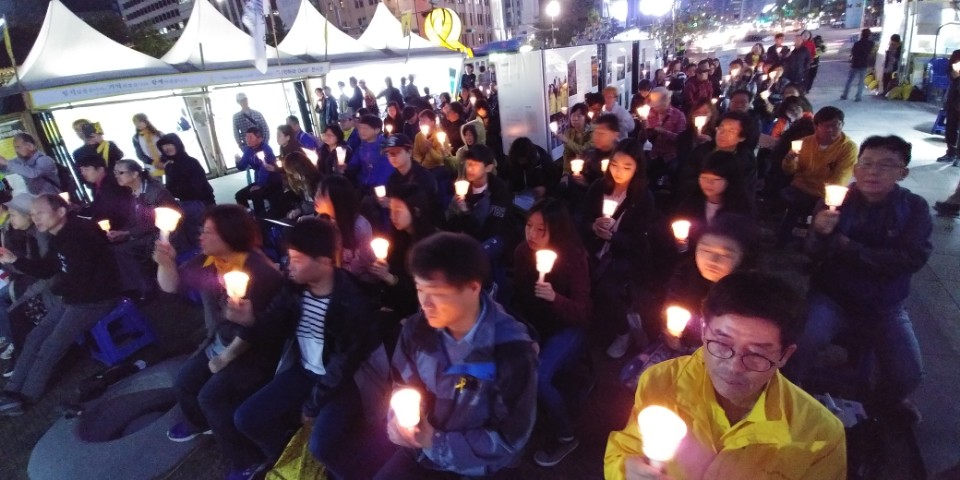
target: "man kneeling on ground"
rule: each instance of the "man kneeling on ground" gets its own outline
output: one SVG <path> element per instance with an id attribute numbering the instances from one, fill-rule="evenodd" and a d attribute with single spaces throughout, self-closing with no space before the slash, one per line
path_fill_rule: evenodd
<path id="1" fill-rule="evenodd" d="M 829 480 L 846 478 L 846 455 L 843 426 L 840 421 L 816 400 L 783 377 L 778 371 L 796 350 L 796 339 L 803 329 L 803 303 L 801 297 L 783 279 L 756 272 L 732 273 L 718 282 L 704 300 L 702 337 L 704 346 L 689 356 L 680 357 L 651 367 L 640 378 L 634 406 L 625 429 L 611 433 L 607 445 L 604 464 L 606 479 L 766 479 L 779 478 Z M 674 459 L 664 464 L 666 476 L 643 461 L 643 444 L 638 427 L 638 413 L 652 404 L 674 411 L 686 424 L 689 430 Z"/>

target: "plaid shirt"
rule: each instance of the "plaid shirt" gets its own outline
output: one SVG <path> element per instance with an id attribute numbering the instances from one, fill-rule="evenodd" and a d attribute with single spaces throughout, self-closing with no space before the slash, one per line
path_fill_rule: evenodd
<path id="1" fill-rule="evenodd" d="M 263 116 L 260 112 L 251 109 L 246 112 L 240 111 L 234 114 L 233 119 L 233 129 L 236 142 L 242 147 L 246 145 L 245 138 L 246 130 L 252 127 L 259 127 L 263 135 L 263 143 L 268 143 L 270 139 L 270 131 L 266 122 Z"/>

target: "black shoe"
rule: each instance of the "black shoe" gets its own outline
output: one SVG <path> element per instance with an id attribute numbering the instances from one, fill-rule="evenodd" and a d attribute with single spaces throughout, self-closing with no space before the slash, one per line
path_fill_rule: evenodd
<path id="1" fill-rule="evenodd" d="M 956 216 L 960 215 L 960 204 L 949 203 L 940 201 L 937 201 L 933 207 L 937 212 L 940 216 Z"/>
<path id="2" fill-rule="evenodd" d="M 945 163 L 954 162 L 958 160 L 958 158 L 956 154 L 948 153 L 936 159 L 936 162 Z"/>

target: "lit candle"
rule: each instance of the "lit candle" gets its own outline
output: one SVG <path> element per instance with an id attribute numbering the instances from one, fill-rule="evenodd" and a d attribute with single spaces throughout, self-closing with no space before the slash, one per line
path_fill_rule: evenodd
<path id="1" fill-rule="evenodd" d="M 801 151 L 803 142 L 802 138 L 801 140 L 795 140 L 791 142 L 791 150 L 797 154 L 799 155 Z"/>
<path id="2" fill-rule="evenodd" d="M 431 106 L 435 105 L 435 99 L 432 97 L 428 99 L 428 101 Z"/>
<path id="3" fill-rule="evenodd" d="M 663 407 L 654 405 L 644 408 L 638 415 L 638 427 L 643 445 L 642 449 L 644 454 L 648 459 L 651 466 L 657 469 L 662 469 L 665 463 L 673 459 L 680 444 L 687 433 L 687 427 L 684 421 L 672 411 Z"/>
<path id="4" fill-rule="evenodd" d="M 618 206 L 618 202 L 613 200 L 605 199 L 602 206 L 602 213 L 604 217 L 612 218 Z"/>
<path id="5" fill-rule="evenodd" d="M 675 337 L 680 337 L 691 318 L 691 313 L 685 309 L 677 306 L 671 306 L 666 309 L 667 323 L 667 329 L 669 333 Z"/>
<path id="6" fill-rule="evenodd" d="M 393 131 L 394 128 L 392 124 L 386 124 L 385 127 L 386 133 L 389 135 L 391 135 Z"/>
<path id="7" fill-rule="evenodd" d="M 535 251 L 536 264 L 536 268 L 539 273 L 539 283 L 543 283 L 545 280 L 545 275 L 551 271 L 557 258 L 557 254 L 553 251 L 544 249 Z"/>
<path id="8" fill-rule="evenodd" d="M 837 207 L 841 206 L 848 191 L 848 187 L 840 185 L 825 185 L 825 203 L 831 211 L 835 211 Z"/>
<path id="9" fill-rule="evenodd" d="M 730 73 L 730 77 L 735 78 L 739 75 L 740 71 L 739 69 L 732 69 Z"/>
<path id="10" fill-rule="evenodd" d="M 468 194 L 470 185 L 469 181 L 465 180 L 459 180 L 454 183 L 455 194 L 460 197 L 464 197 Z"/>
<path id="11" fill-rule="evenodd" d="M 430 130 L 430 126 L 428 125 L 422 125 L 421 124 L 420 129 L 421 134 L 425 137 L 429 135 Z"/>
<path id="12" fill-rule="evenodd" d="M 606 172 L 609 166 L 610 160 L 608 159 L 602 159 L 601 162 L 601 168 L 602 172 Z"/>
<path id="13" fill-rule="evenodd" d="M 386 195 L 386 190 L 385 186 L 380 185 L 382 186 L 375 186 L 374 190 L 375 194 L 378 198 L 384 198 Z"/>
<path id="14" fill-rule="evenodd" d="M 343 147 L 337 147 L 336 150 L 338 162 L 339 165 L 342 166 L 345 164 L 346 156 L 346 149 Z"/>
<path id="15" fill-rule="evenodd" d="M 588 117 L 591 121 L 592 120 L 594 116 L 594 112 L 590 111 L 589 113 L 588 111 Z"/>
<path id="16" fill-rule="evenodd" d="M 475 105 L 477 100 L 476 96 L 472 96 L 468 99 L 472 107 L 473 106 Z"/>
<path id="17" fill-rule="evenodd" d="M 233 302 L 239 302 L 246 294 L 248 284 L 250 279 L 248 274 L 244 272 L 235 270 L 224 274 L 223 279 L 227 295 Z"/>
<path id="18" fill-rule="evenodd" d="M 565 115 L 568 113 L 568 108 L 566 107 L 561 107 L 561 113 Z"/>
<path id="19" fill-rule="evenodd" d="M 718 98 L 712 98 L 711 100 L 711 104 L 716 105 L 718 102 Z"/>
<path id="20" fill-rule="evenodd" d="M 441 131 L 440 131 L 436 133 L 436 138 L 441 145 L 446 145 L 447 141 L 447 136 L 445 132 Z"/>
<path id="21" fill-rule="evenodd" d="M 771 93 L 769 90 L 764 90 L 764 91 L 760 93 L 760 97 L 764 100 L 766 100 L 770 97 Z"/>
<path id="22" fill-rule="evenodd" d="M 650 106 L 648 105 L 644 105 L 640 107 L 638 107 L 637 112 L 639 117 L 644 120 L 648 118 L 650 110 Z"/>
<path id="23" fill-rule="evenodd" d="M 283 168 L 283 164 L 282 160 L 278 159 L 276 162 L 276 168 L 281 169 Z"/>
<path id="24" fill-rule="evenodd" d="M 580 159 L 573 159 L 570 163 L 571 170 L 574 175 L 580 175 L 583 169 L 584 165 L 584 160 Z"/>
<path id="25" fill-rule="evenodd" d="M 558 132 L 559 127 L 557 121 L 552 121 L 554 122 L 550 122 L 549 127 L 551 133 L 555 134 L 559 133 Z"/>
<path id="26" fill-rule="evenodd" d="M 181 213 L 173 209 L 164 207 L 159 207 L 155 209 L 155 226 L 160 230 L 160 240 L 164 242 L 168 242 L 170 233 L 175 230 L 181 217 Z"/>
<path id="27" fill-rule="evenodd" d="M 111 226 L 110 221 L 105 219 L 98 222 L 99 227 L 103 230 L 103 231 L 108 232 L 111 230 Z"/>
<path id="28" fill-rule="evenodd" d="M 762 76 L 761 74 L 761 80 L 763 81 L 767 81 L 769 77 L 767 74 L 763 74 Z"/>
<path id="29" fill-rule="evenodd" d="M 679 252 L 683 253 L 687 251 L 689 244 L 688 240 L 691 223 L 685 220 L 679 220 L 674 222 L 673 222 L 671 226 L 676 240 Z"/>
<path id="30" fill-rule="evenodd" d="M 264 151 L 261 150 L 256 153 L 256 157 L 260 160 L 262 161 L 265 160 L 265 155 Z"/>
<path id="31" fill-rule="evenodd" d="M 390 406 L 394 413 L 398 425 L 404 428 L 412 428 L 417 426 L 420 422 L 421 394 L 416 390 L 412 388 L 403 388 L 394 392 L 390 401 Z"/>
<path id="32" fill-rule="evenodd" d="M 669 89 L 672 82 L 668 80 L 668 81 L 665 82 L 665 88 L 668 88 Z"/>
<path id="33" fill-rule="evenodd" d="M 724 83 L 729 83 L 732 77 L 732 76 L 728 74 L 724 78 Z"/>
<path id="34" fill-rule="evenodd" d="M 371 242 L 371 247 L 373 251 L 376 258 L 381 261 L 385 261 L 388 255 L 389 247 L 390 245 L 389 241 L 383 238 L 374 238 Z"/>
<path id="35" fill-rule="evenodd" d="M 58 194 L 65 202 L 70 203 L 70 196 L 68 192 L 62 192 Z"/>
<path id="36" fill-rule="evenodd" d="M 316 165 L 319 159 L 317 152 L 315 150 L 303 147 L 302 151 L 309 160 Z M 278 160 L 278 167 L 281 166 Z"/>
<path id="37" fill-rule="evenodd" d="M 960 72 L 960 62 L 954 62 L 952 66 L 955 72 Z"/>
<path id="38" fill-rule="evenodd" d="M 698 133 L 702 133 L 702 129 L 706 124 L 708 117 L 706 116 L 698 116 L 694 118 L 694 124 L 697 129 L 698 129 Z"/>

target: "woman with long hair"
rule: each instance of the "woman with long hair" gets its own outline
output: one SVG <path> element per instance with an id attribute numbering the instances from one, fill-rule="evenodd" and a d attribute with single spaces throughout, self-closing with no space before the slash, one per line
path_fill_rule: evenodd
<path id="1" fill-rule="evenodd" d="M 320 136 L 322 144 L 319 150 L 319 156 L 317 166 L 320 173 L 324 175 L 336 173 L 340 163 L 347 165 L 354 154 L 344 138 L 344 133 L 341 127 L 335 124 L 328 124 L 326 128 Z M 339 162 L 339 151 L 343 152 L 344 158 L 343 162 Z"/>
<path id="2" fill-rule="evenodd" d="M 133 116 L 133 123 L 136 128 L 136 132 L 133 137 L 132 141 L 137 157 L 146 166 L 151 169 L 150 174 L 155 177 L 162 177 L 164 173 L 162 161 L 162 153 L 156 143 L 163 134 L 151 123 L 146 115 L 142 113 L 138 113 Z"/>
<path id="3" fill-rule="evenodd" d="M 303 153 L 303 146 L 299 141 L 296 134 L 290 126 L 285 124 L 277 127 L 277 140 L 280 147 L 280 159 L 282 160 L 287 155 L 293 152 Z"/>
<path id="4" fill-rule="evenodd" d="M 391 189 L 389 200 L 390 221 L 392 226 L 389 236 L 391 248 L 385 261 L 376 261 L 370 268 L 370 273 L 379 280 L 382 286 L 381 293 L 381 302 L 383 306 L 389 308 L 398 320 L 413 314 L 420 308 L 413 278 L 407 269 L 406 261 L 408 252 L 421 240 L 437 232 L 437 227 L 432 223 L 430 213 L 432 208 L 427 193 L 416 184 L 404 184 Z"/>
<path id="5" fill-rule="evenodd" d="M 745 65 L 755 69 L 762 63 L 765 55 L 765 51 L 764 47 L 762 43 L 755 43 L 751 48 L 750 52 L 745 55 L 743 59 Z"/>
<path id="6" fill-rule="evenodd" d="M 295 220 L 307 214 L 312 214 L 316 186 L 321 178 L 321 173 L 309 158 L 302 152 L 291 152 L 283 157 L 283 171 L 287 180 L 287 185 L 291 194 L 293 208 L 286 214 L 287 220 Z"/>
<path id="7" fill-rule="evenodd" d="M 606 173 L 590 187 L 584 200 L 581 228 L 590 257 L 595 319 L 603 319 L 615 337 L 606 353 L 611 357 L 621 358 L 630 345 L 630 327 L 627 320 L 628 309 L 631 304 L 631 286 L 643 279 L 649 250 L 648 236 L 654 215 L 653 197 L 647 186 L 643 146 L 638 140 L 628 138 L 618 144 L 611 159 Z"/>
<path id="8" fill-rule="evenodd" d="M 384 130 L 388 135 L 403 133 L 404 119 L 403 121 L 402 112 L 399 103 L 395 101 L 390 101 L 387 105 L 386 109 L 387 115 L 383 120 Z"/>
<path id="9" fill-rule="evenodd" d="M 353 184 L 345 177 L 338 175 L 330 175 L 320 179 L 314 199 L 314 208 L 317 215 L 326 215 L 335 223 L 340 231 L 342 244 L 340 266 L 365 281 L 372 282 L 376 280 L 368 271 L 375 260 L 375 256 L 370 243 L 373 237 L 373 232 L 370 222 L 360 214 L 360 202 Z"/>
<path id="10" fill-rule="evenodd" d="M 538 395 L 551 430 L 551 436 L 544 446 L 533 456 L 536 463 L 545 467 L 556 465 L 578 445 L 574 432 L 574 420 L 563 395 L 554 384 L 554 378 L 581 359 L 592 308 L 587 254 L 577 233 L 573 219 L 564 204 L 558 200 L 547 198 L 536 202 L 530 210 L 525 229 L 525 240 L 516 247 L 514 254 L 514 290 L 513 307 L 522 318 L 534 326 L 539 334 L 540 362 L 538 369 Z M 540 282 L 537 267 L 537 253 L 541 250 L 550 250 L 557 255 L 552 269 Z M 586 392 L 586 385 L 578 384 L 576 397 L 582 398 Z"/>
<path id="11" fill-rule="evenodd" d="M 753 202 L 747 192 L 744 175 L 739 166 L 735 153 L 724 151 L 714 151 L 708 155 L 701 166 L 698 181 L 699 188 L 695 189 L 678 206 L 675 216 L 691 222 L 690 241 L 695 242 L 699 235 L 721 213 L 734 213 L 750 217 L 755 214 Z"/>

